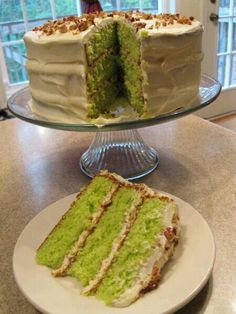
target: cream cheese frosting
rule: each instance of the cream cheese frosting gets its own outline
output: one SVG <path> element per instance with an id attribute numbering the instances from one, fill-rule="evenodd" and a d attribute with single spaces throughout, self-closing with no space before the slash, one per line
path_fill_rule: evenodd
<path id="1" fill-rule="evenodd" d="M 126 13 L 116 12 L 109 14 L 103 13 L 83 16 L 81 18 L 69 17 L 59 21 L 50 22 L 25 34 L 24 39 L 27 49 L 27 68 L 29 75 L 31 93 L 32 97 L 31 104 L 32 111 L 41 118 L 55 122 L 76 123 L 91 123 L 87 116 L 89 105 L 88 101 L 86 76 L 88 67 L 86 55 L 85 46 L 90 37 L 97 29 L 115 21 L 129 23 L 136 29 L 137 37 L 140 41 L 141 57 L 141 66 L 143 77 L 143 93 L 146 105 L 146 112 L 143 117 L 153 117 L 189 105 L 198 95 L 201 67 L 201 62 L 203 57 L 202 48 L 202 24 L 192 17 L 188 18 L 178 15 L 164 14 L 154 15 L 137 12 Z M 91 122 L 97 124 L 111 122 L 114 120 L 101 117 Z M 116 122 L 129 119 L 127 115 L 116 116 Z"/>

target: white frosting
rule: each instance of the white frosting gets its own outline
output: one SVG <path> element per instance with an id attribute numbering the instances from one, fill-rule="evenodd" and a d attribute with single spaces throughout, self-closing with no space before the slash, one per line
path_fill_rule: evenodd
<path id="1" fill-rule="evenodd" d="M 30 84 L 30 89 L 32 97 L 31 104 L 32 111 L 41 118 L 52 121 L 71 122 L 86 122 L 87 118 L 88 104 L 86 90 L 86 85 L 87 61 L 85 51 L 85 44 L 89 37 L 95 30 L 96 26 L 90 26 L 88 29 L 75 35 L 70 32 L 64 33 L 56 32 L 49 36 L 44 35 L 41 31 L 32 31 L 25 34 L 24 39 L 27 49 L 27 69 L 29 74 Z M 103 19 L 96 19 L 94 24 L 102 26 L 113 21 L 110 17 Z"/>
<path id="2" fill-rule="evenodd" d="M 161 36 L 151 36 L 142 40 L 141 48 L 142 50 L 142 68 L 145 79 L 143 88 L 145 97 L 147 101 L 147 115 L 152 116 L 172 111 L 178 108 L 188 106 L 198 97 L 199 91 L 200 76 L 201 70 L 201 63 L 203 56 L 201 48 L 202 38 L 202 32 L 190 32 L 189 25 L 184 25 L 183 28 L 173 28 L 160 29 L 158 35 L 161 34 Z M 187 32 L 182 36 L 176 36 L 183 33 L 184 29 Z M 170 30 L 173 30 L 174 36 L 170 36 Z M 193 27 L 192 30 L 198 29 L 197 27 Z M 175 31 L 179 29 L 179 32 Z"/>
<path id="3" fill-rule="evenodd" d="M 95 26 L 91 26 L 86 30 L 75 35 L 71 32 L 61 33 L 57 31 L 48 37 L 40 31 L 27 32 L 24 37 L 27 49 L 27 68 L 29 75 L 32 98 L 31 105 L 32 111 L 42 119 L 71 123 L 87 123 L 88 104 L 86 83 L 87 63 L 85 49 L 85 45 L 92 33 L 96 30 L 96 26 L 101 26 L 118 19 L 122 20 L 124 17 L 114 16 L 115 17 L 95 18 Z M 176 23 L 156 28 L 156 20 L 145 20 L 141 19 L 140 22 L 146 22 L 146 28 L 138 31 L 137 35 L 141 41 L 142 70 L 144 79 L 143 88 L 147 112 L 145 116 L 154 116 L 174 110 L 180 107 L 188 105 L 197 97 L 200 78 L 200 66 L 203 55 L 201 49 L 202 27 L 199 21 L 194 20 L 191 25 Z M 99 119 L 91 121 L 96 124 L 113 122 L 113 119 Z M 127 114 L 121 114 L 116 121 L 127 120 Z M 144 36 L 143 31 L 148 32 L 148 37 Z"/>

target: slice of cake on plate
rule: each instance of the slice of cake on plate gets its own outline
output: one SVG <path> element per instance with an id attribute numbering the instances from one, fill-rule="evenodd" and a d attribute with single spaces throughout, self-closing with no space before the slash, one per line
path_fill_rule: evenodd
<path id="1" fill-rule="evenodd" d="M 87 187 L 83 188 L 70 208 L 38 249 L 36 255 L 37 263 L 50 267 L 54 276 L 72 276 L 78 279 L 83 285 L 82 294 L 87 295 L 94 295 L 109 305 L 120 307 L 128 306 L 143 294 L 157 287 L 160 279 L 160 271 L 172 255 L 179 238 L 180 228 L 177 205 L 168 197 L 155 192 L 143 184 L 133 184 L 114 174 L 103 171 L 93 179 Z"/>

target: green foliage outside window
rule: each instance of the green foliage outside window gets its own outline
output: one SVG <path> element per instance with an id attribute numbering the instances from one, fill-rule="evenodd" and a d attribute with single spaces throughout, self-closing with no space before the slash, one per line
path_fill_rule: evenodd
<path id="1" fill-rule="evenodd" d="M 22 9 L 20 0 L 1 0 L 0 3 L 0 23 L 2 22 L 15 21 L 22 20 L 23 18 Z"/>

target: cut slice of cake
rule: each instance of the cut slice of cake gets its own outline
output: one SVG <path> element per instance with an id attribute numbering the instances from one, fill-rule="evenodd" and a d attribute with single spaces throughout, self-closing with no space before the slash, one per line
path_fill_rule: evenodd
<path id="1" fill-rule="evenodd" d="M 132 184 L 119 176 L 104 171 L 93 178 L 89 185 L 81 190 L 75 201 L 37 251 L 36 256 L 37 263 L 51 267 L 53 276 L 63 276 L 68 275 L 74 277 L 80 281 L 83 287 L 81 293 L 85 295 L 94 295 L 108 305 L 119 307 L 128 306 L 143 294 L 157 287 L 160 279 L 160 272 L 173 253 L 179 237 L 180 228 L 177 205 L 168 197 L 155 192 L 143 184 Z"/>
<path id="2" fill-rule="evenodd" d="M 174 202 L 167 197 L 156 194 L 155 196 L 146 198 L 132 227 L 124 243 L 116 257 L 111 267 L 104 278 L 96 293 L 97 298 L 103 300 L 106 304 L 118 307 L 124 307 L 135 301 L 141 295 L 146 292 L 156 288 L 160 279 L 160 271 L 172 255 L 179 236 L 179 221 L 177 212 L 177 208 Z"/>

